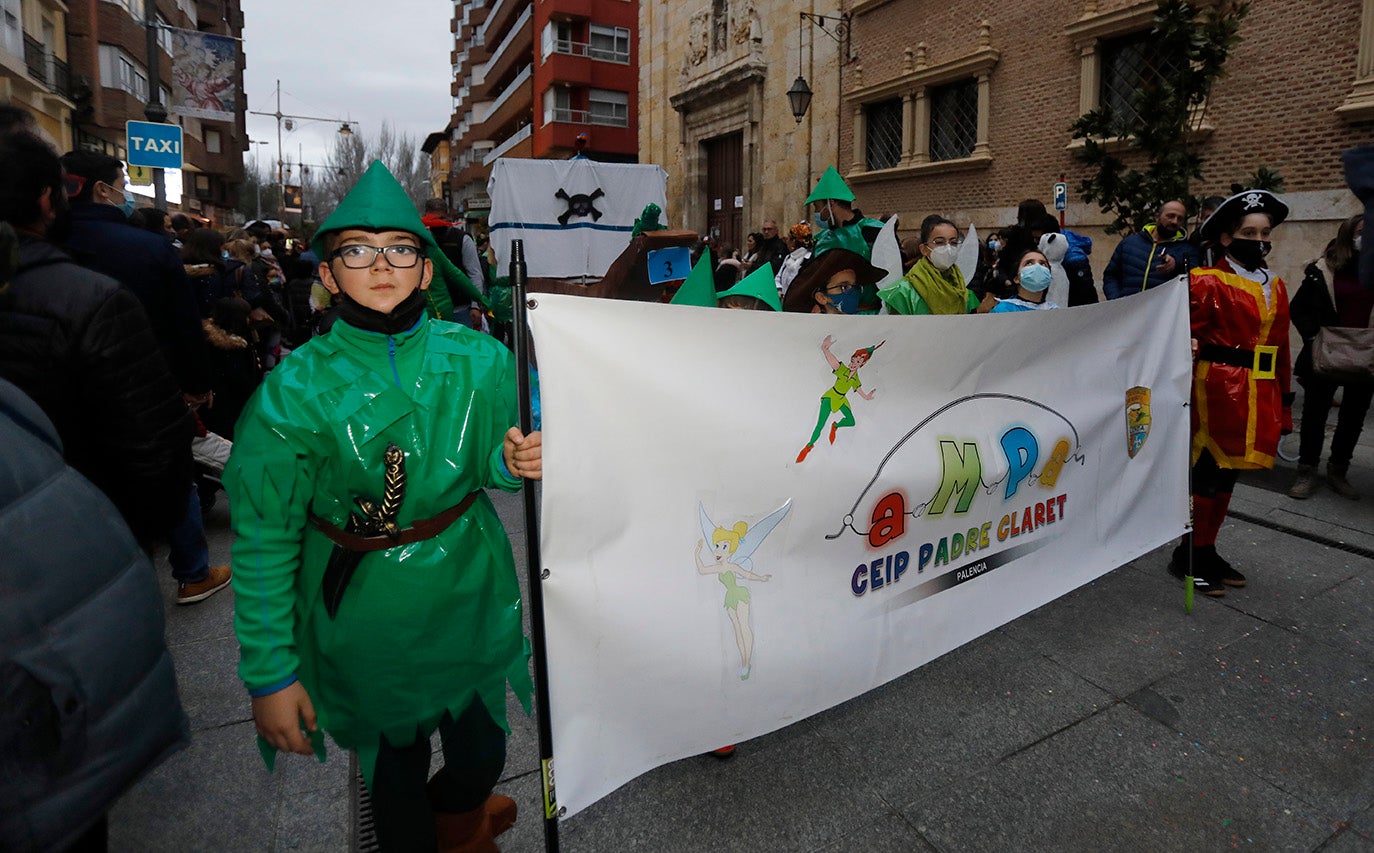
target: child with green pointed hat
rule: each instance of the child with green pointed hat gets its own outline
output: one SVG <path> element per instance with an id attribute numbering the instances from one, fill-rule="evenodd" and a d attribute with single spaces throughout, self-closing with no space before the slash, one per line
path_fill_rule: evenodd
<path id="1" fill-rule="evenodd" d="M 765 264 L 751 273 L 733 287 L 718 293 L 718 303 L 720 307 L 734 309 L 771 310 L 780 312 L 782 308 L 771 265 Z"/>
<path id="2" fill-rule="evenodd" d="M 857 198 L 834 166 L 828 166 L 805 203 L 814 206 L 814 220 L 818 230 L 814 239 L 813 257 L 817 257 L 834 248 L 845 248 L 867 259 L 871 258 L 872 246 L 882 228 L 883 222 L 867 218 L 853 205 Z"/>
<path id="3" fill-rule="evenodd" d="M 374 160 L 350 192 L 316 232 L 311 248 L 320 261 L 323 272 L 338 249 L 338 236 L 345 226 L 363 230 L 400 230 L 410 234 L 418 241 L 422 252 L 440 280 L 442 287 L 430 289 L 426 283 L 423 294 L 413 299 L 422 302 L 429 316 L 447 320 L 453 319 L 454 304 L 466 305 L 474 301 L 485 304 L 482 296 L 471 280 L 444 255 L 403 188 L 383 163 Z M 346 306 L 349 301 L 348 294 L 340 294 Z"/>
<path id="4" fill-rule="evenodd" d="M 669 304 L 702 307 L 717 307 L 717 293 L 715 289 L 710 260 L 711 256 L 709 252 L 704 252 L 671 299 Z"/>
<path id="5" fill-rule="evenodd" d="M 223 480 L 234 507 L 235 627 L 241 649 L 239 673 L 250 695 L 260 747 L 270 769 L 277 750 L 324 756 L 324 731 L 341 747 L 357 751 L 382 849 L 495 849 L 491 838 L 515 822 L 515 803 L 492 793 L 505 762 L 507 684 L 528 708 L 531 689 L 521 623 L 521 599 L 509 545 L 485 488 L 517 491 L 523 479 L 541 477 L 541 435 L 517 429 L 515 370 L 512 354 L 496 340 L 459 325 L 425 316 L 432 280 L 446 262 L 398 183 L 376 162 L 321 229 L 315 243 L 324 285 L 344 298 L 338 323 L 297 350 L 268 375 L 243 412 Z M 430 736 L 441 734 L 446 767 L 430 780 Z"/>

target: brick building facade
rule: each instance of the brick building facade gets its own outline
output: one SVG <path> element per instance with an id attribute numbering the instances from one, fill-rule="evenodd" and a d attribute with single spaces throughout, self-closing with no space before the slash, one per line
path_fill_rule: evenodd
<path id="1" fill-rule="evenodd" d="M 73 147 L 99 150 L 124 160 L 127 120 L 143 121 L 149 88 L 144 0 L 68 0 L 68 53 L 72 73 L 78 76 L 89 95 L 75 112 Z M 246 99 L 240 94 L 235 121 L 220 121 L 172 115 L 166 120 L 181 124 L 184 133 L 181 208 L 215 222 L 232 223 L 240 218 L 234 209 L 244 172 L 243 153 L 248 145 L 245 124 Z M 243 23 L 239 0 L 146 0 L 155 3 L 161 25 L 241 38 Z M 170 35 L 160 36 L 159 81 L 163 106 L 170 105 L 171 77 Z M 237 85 L 242 94 L 243 53 L 240 46 Z"/>
<path id="2" fill-rule="evenodd" d="M 1051 202 L 1052 184 L 1064 174 L 1070 186 L 1067 223 L 1098 241 L 1092 258 L 1099 271 L 1119 239 L 1102 231 L 1109 217 L 1073 198 L 1077 185 L 1089 172 L 1075 159 L 1070 124 L 1120 86 L 1140 34 L 1149 29 L 1155 3 L 1130 0 L 1051 0 L 1031 5 L 1004 4 L 984 10 L 922 0 L 859 0 L 850 4 L 854 60 L 846 73 L 840 129 L 840 167 L 869 214 L 899 212 L 906 230 L 934 211 L 983 228 L 1013 223 L 1016 203 L 1032 196 Z M 1338 221 L 1358 209 L 1342 178 L 1339 154 L 1346 149 L 1374 141 L 1374 0 L 1315 0 L 1300 6 L 1255 0 L 1240 29 L 1243 40 L 1227 62 L 1228 75 L 1216 84 L 1194 138 L 1204 159 L 1205 180 L 1194 186 L 1194 193 L 1226 195 L 1228 186 L 1265 166 L 1282 174 L 1293 218 L 1276 235 L 1274 266 L 1291 282 L 1334 234 Z"/>
<path id="3" fill-rule="evenodd" d="M 737 247 L 766 218 L 792 223 L 807 216 L 802 202 L 825 167 L 837 163 L 838 92 L 844 70 L 838 65 L 839 43 L 833 36 L 839 9 L 833 4 L 779 0 L 695 0 L 686 4 L 664 0 L 641 0 L 639 22 L 641 35 L 639 149 L 641 162 L 661 164 L 668 173 L 666 222 L 673 227 L 691 228 Z M 810 107 L 799 123 L 792 114 L 786 91 L 799 74 L 814 92 Z M 827 30 L 801 19 L 799 13 L 831 16 Z"/>

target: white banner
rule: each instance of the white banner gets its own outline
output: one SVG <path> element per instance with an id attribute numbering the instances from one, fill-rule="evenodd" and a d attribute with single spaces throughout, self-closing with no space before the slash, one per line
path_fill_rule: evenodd
<path id="1" fill-rule="evenodd" d="M 734 311 L 544 295 L 530 315 L 540 363 L 545 473 L 541 532 L 557 798 L 570 816 L 634 777 L 660 764 L 767 733 L 875 688 L 1181 535 L 1187 525 L 1189 355 L 1187 291 L 1175 283 L 1123 300 L 1069 310 L 952 317 L 851 317 Z"/>
<path id="2" fill-rule="evenodd" d="M 531 277 L 602 277 L 628 245 L 635 221 L 650 202 L 666 210 L 666 172 L 658 165 L 610 164 L 579 158 L 560 160 L 499 158 L 494 162 L 487 189 L 492 202 L 489 220 L 490 241 L 497 253 L 498 269 L 508 268 L 510 240 L 523 239 L 528 272 Z"/>

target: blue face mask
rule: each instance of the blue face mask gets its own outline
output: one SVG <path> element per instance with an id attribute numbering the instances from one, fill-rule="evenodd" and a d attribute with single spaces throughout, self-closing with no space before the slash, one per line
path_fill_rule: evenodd
<path id="1" fill-rule="evenodd" d="M 124 200 L 120 208 L 126 219 L 130 217 L 136 208 L 137 199 L 130 191 L 123 190 Z"/>
<path id="2" fill-rule="evenodd" d="M 1049 269 L 1037 263 L 1020 269 L 1020 286 L 1026 290 L 1033 293 L 1043 292 L 1050 286 L 1052 275 Z"/>
<path id="3" fill-rule="evenodd" d="M 859 305 L 860 293 L 860 288 L 854 287 L 846 290 L 839 294 L 829 295 L 832 304 L 840 313 L 848 315 L 856 314 Z"/>
<path id="4" fill-rule="evenodd" d="M 221 251 L 221 258 L 224 260 L 230 260 L 230 255 L 228 251 Z"/>

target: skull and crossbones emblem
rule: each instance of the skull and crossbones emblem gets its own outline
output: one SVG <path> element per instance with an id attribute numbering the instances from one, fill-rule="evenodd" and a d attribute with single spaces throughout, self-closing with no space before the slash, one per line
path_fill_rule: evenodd
<path id="1" fill-rule="evenodd" d="M 1245 205 L 1244 209 L 1247 210 L 1263 206 L 1263 195 L 1258 192 L 1251 192 L 1241 198 Z"/>
<path id="2" fill-rule="evenodd" d="M 598 221 L 603 214 L 594 205 L 595 201 L 605 195 L 602 189 L 598 188 L 589 194 L 578 194 L 570 196 L 561 188 L 555 193 L 555 197 L 567 202 L 567 209 L 557 217 L 560 225 L 566 226 L 569 219 L 573 217 L 585 217 L 590 216 L 594 222 Z"/>

